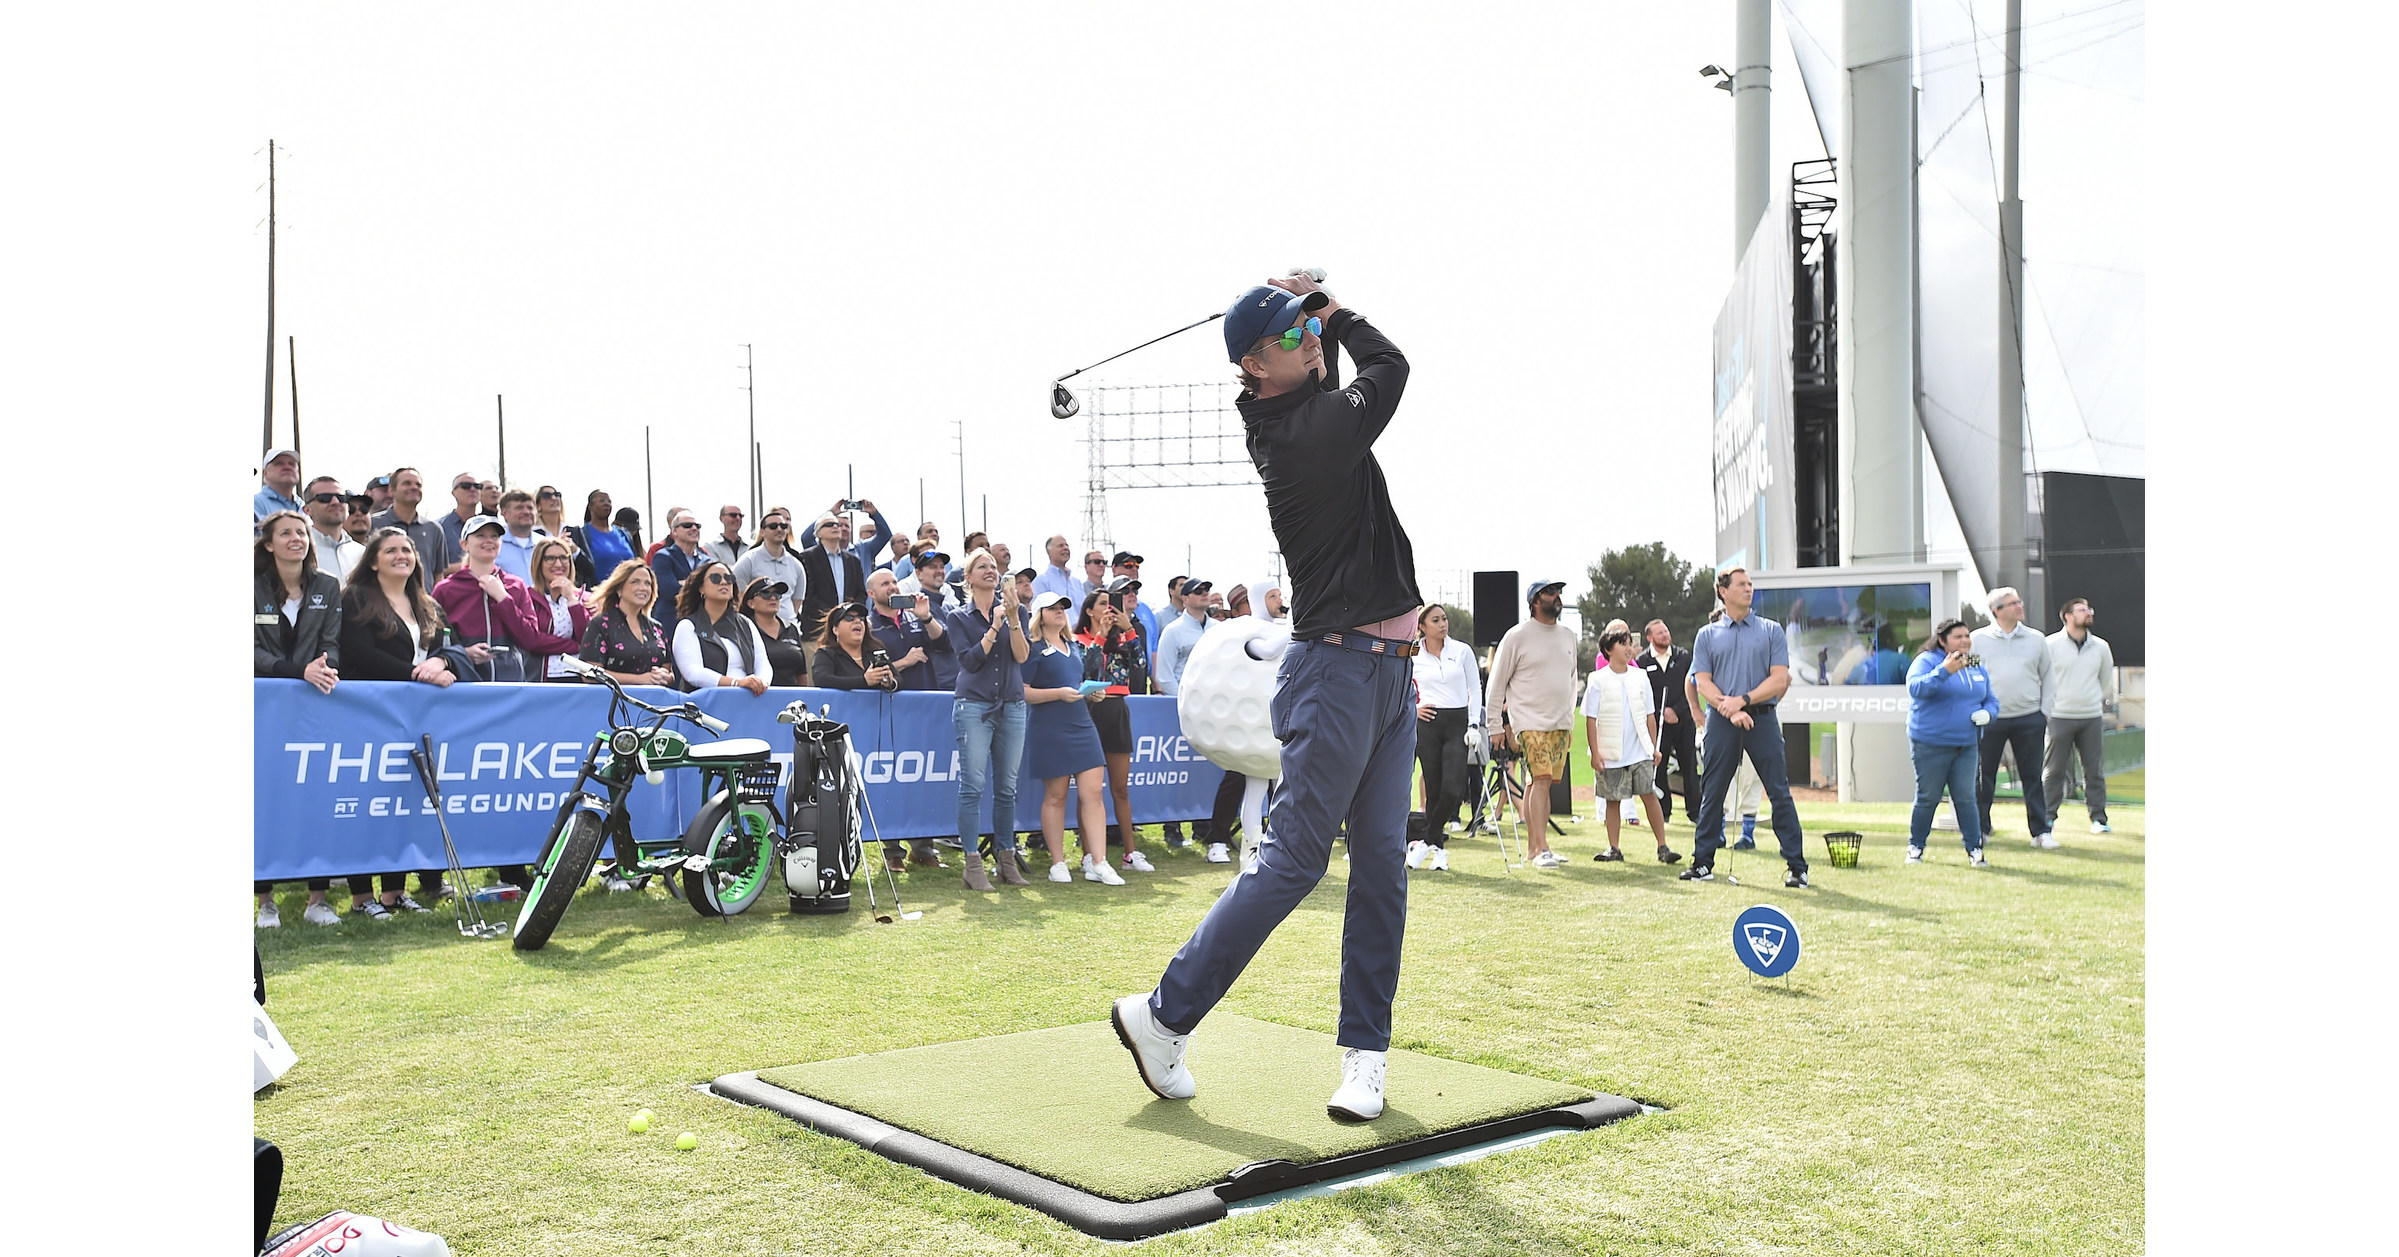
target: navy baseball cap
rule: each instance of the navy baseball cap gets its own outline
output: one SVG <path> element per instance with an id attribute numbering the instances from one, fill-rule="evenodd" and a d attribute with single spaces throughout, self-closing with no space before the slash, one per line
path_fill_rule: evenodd
<path id="1" fill-rule="evenodd" d="M 1285 331 L 1299 321 L 1303 308 L 1303 298 L 1270 285 L 1261 284 L 1246 291 L 1227 309 L 1223 325 L 1229 361 L 1238 363 L 1259 338 Z"/>
<path id="2" fill-rule="evenodd" d="M 1565 581 L 1541 579 L 1536 578 L 1528 585 L 1526 596 L 1528 603 L 1534 601 L 1544 591 L 1555 588 L 1562 589 Z"/>

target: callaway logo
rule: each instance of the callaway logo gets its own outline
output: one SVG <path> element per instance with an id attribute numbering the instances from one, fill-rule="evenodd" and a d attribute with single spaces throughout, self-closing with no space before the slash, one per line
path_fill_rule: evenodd
<path id="1" fill-rule="evenodd" d="M 1785 932 L 1781 927 L 1762 923 L 1753 923 L 1745 927 L 1745 935 L 1751 948 L 1764 966 L 1772 966 L 1785 940 Z"/>

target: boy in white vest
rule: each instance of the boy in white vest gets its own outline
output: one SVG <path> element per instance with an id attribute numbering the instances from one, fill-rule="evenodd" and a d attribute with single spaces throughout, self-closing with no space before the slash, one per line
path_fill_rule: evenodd
<path id="1" fill-rule="evenodd" d="M 1591 674 L 1581 706 L 1598 798 L 1605 800 L 1608 849 L 1593 858 L 1604 863 L 1624 860 L 1619 845 L 1620 827 L 1629 799 L 1640 799 L 1657 843 L 1657 859 L 1671 865 L 1682 858 L 1665 843 L 1663 814 L 1654 786 L 1658 758 L 1655 711 L 1647 673 L 1630 665 L 1636 651 L 1635 638 L 1629 629 L 1613 623 L 1599 638 L 1603 664 Z"/>

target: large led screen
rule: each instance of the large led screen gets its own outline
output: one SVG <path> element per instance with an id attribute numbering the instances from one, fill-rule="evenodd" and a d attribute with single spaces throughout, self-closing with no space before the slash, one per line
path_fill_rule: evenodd
<path id="1" fill-rule="evenodd" d="M 1752 610 L 1784 625 L 1787 640 L 1794 686 L 1904 685 L 1908 666 L 1930 635 L 1933 622 L 1929 583 L 1876 585 L 1838 585 L 1757 589 Z"/>

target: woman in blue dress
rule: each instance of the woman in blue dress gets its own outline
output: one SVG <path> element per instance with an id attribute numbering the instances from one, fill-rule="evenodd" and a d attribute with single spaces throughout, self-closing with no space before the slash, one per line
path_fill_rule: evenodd
<path id="1" fill-rule="evenodd" d="M 1058 591 L 1034 598 L 1035 633 L 1022 674 L 1027 713 L 1025 773 L 1043 781 L 1044 791 L 1040 810 L 1043 834 L 1053 861 L 1048 880 L 1061 884 L 1073 878 L 1064 856 L 1064 813 L 1069 786 L 1077 788 L 1085 879 L 1108 885 L 1125 884 L 1105 857 L 1105 754 L 1088 706 L 1099 698 L 1105 682 L 1085 684 L 1083 655 L 1069 633 L 1071 597 Z"/>

